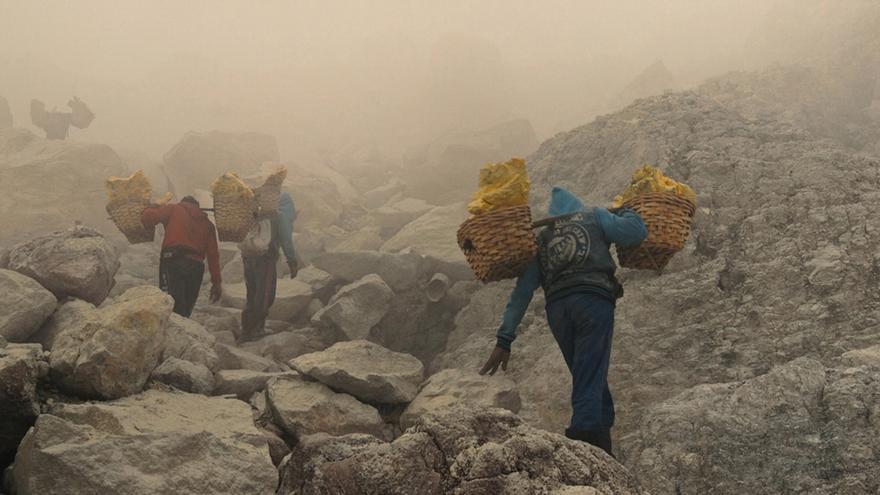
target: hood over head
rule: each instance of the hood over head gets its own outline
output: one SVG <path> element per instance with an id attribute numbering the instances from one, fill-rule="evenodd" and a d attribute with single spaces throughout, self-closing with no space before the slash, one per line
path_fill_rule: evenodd
<path id="1" fill-rule="evenodd" d="M 584 209 L 584 205 L 578 198 L 568 191 L 558 186 L 552 189 L 551 199 L 549 209 L 549 216 L 559 216 L 577 212 Z"/>

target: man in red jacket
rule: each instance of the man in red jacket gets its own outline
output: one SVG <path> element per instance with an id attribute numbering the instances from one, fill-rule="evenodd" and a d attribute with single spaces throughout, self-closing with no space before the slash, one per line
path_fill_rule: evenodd
<path id="1" fill-rule="evenodd" d="M 210 298 L 212 303 L 220 299 L 222 291 L 218 245 L 214 226 L 192 196 L 186 196 L 179 203 L 160 206 L 152 205 L 144 210 L 141 217 L 142 223 L 149 229 L 161 222 L 166 229 L 160 259 L 160 288 L 172 296 L 175 302 L 173 312 L 189 318 L 198 297 L 204 273 L 204 260 L 207 258 L 212 284 Z"/>

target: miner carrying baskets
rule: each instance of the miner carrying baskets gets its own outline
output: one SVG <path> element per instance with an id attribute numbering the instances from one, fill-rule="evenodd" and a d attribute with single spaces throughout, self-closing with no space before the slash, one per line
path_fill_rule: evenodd
<path id="1" fill-rule="evenodd" d="M 531 301 L 535 290 L 542 286 L 546 299 L 546 313 L 550 327 L 572 376 L 572 419 L 565 436 L 592 444 L 612 455 L 611 428 L 614 422 L 614 405 L 607 381 L 612 341 L 615 305 L 623 290 L 615 275 L 616 265 L 611 253 L 611 246 L 634 253 L 643 245 L 650 244 L 649 230 L 638 211 L 623 206 L 616 208 L 587 207 L 571 193 L 559 187 L 552 189 L 548 219 L 532 223 L 527 204 L 528 184 L 524 162 L 515 160 L 504 164 L 490 165 L 481 172 L 480 189 L 470 209 L 474 216 L 462 225 L 458 233 L 459 244 L 479 279 L 485 282 L 517 276 L 517 282 L 504 312 L 494 348 L 480 373 L 493 375 L 500 368 L 506 370 L 518 327 Z M 505 175 L 493 183 L 491 177 Z M 533 227 L 543 228 L 535 236 Z M 651 255 L 633 258 L 648 259 Z"/>

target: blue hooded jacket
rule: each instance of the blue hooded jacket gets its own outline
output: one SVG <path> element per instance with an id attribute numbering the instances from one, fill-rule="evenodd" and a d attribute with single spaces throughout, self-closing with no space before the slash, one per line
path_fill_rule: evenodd
<path id="1" fill-rule="evenodd" d="M 282 192 L 279 199 L 279 207 L 278 214 L 273 220 L 273 229 L 277 241 L 277 245 L 280 246 L 285 256 L 288 261 L 295 260 L 296 256 L 293 241 L 293 223 L 296 217 L 296 212 L 294 203 L 290 194 L 286 192 Z"/>
<path id="2" fill-rule="evenodd" d="M 549 211 L 549 216 L 557 216 L 580 212 L 587 214 L 592 213 L 595 221 L 601 230 L 606 245 L 613 243 L 623 247 L 637 245 L 647 238 L 647 229 L 641 217 L 634 210 L 622 209 L 614 213 L 604 208 L 586 208 L 578 198 L 568 191 L 559 187 L 553 187 Z M 534 291 L 541 286 L 542 280 L 541 265 L 537 256 L 518 279 L 502 317 L 502 323 L 497 333 L 497 345 L 508 350 L 516 337 L 516 331 L 533 297 Z"/>

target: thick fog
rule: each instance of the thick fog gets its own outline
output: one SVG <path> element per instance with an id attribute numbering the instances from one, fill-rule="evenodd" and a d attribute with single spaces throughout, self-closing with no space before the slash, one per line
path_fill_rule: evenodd
<path id="1" fill-rule="evenodd" d="M 348 147 L 373 146 L 392 154 L 450 131 L 476 129 L 513 118 L 530 119 L 540 140 L 626 103 L 625 87 L 645 69 L 660 60 L 668 70 L 667 86 L 684 87 L 727 70 L 748 68 L 755 60 L 754 36 L 776 4 L 770 1 L 508 1 L 252 1 L 129 1 L 25 2 L 5 0 L 0 4 L 0 92 L 9 100 L 18 125 L 29 126 L 28 103 L 34 97 L 62 110 L 72 94 L 86 100 L 98 117 L 89 129 L 75 132 L 74 138 L 103 142 L 118 148 L 160 156 L 188 130 L 254 130 L 277 136 L 283 157 L 307 160 Z"/>

